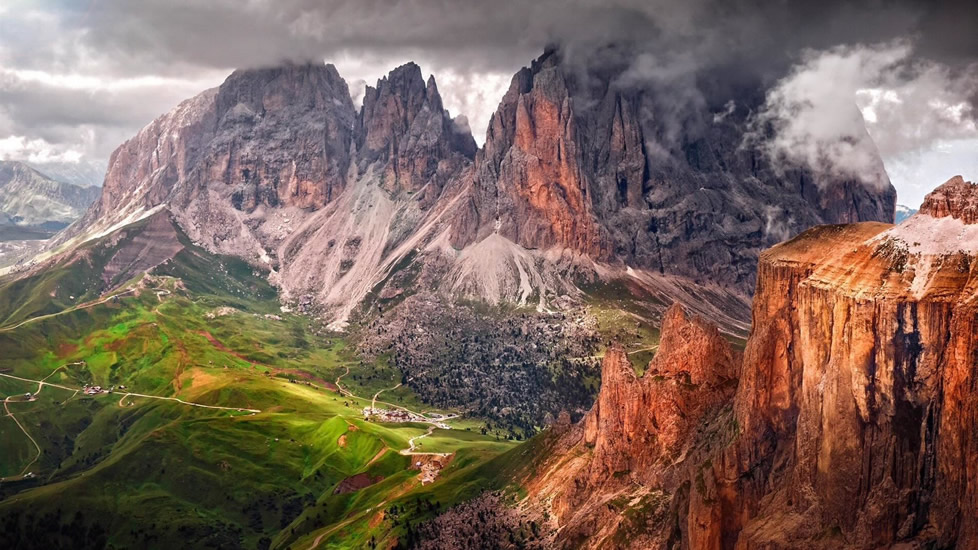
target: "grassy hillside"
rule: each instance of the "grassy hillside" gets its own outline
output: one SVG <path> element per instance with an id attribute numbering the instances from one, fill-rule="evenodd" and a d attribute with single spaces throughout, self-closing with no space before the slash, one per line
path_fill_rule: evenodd
<path id="1" fill-rule="evenodd" d="M 144 276 L 104 283 L 98 271 L 124 242 L 93 242 L 84 261 L 62 260 L 51 269 L 19 281 L 0 281 L 0 392 L 11 415 L 0 419 L 0 547 L 17 548 L 171 548 L 188 547 L 298 548 L 295 541 L 318 537 L 321 548 L 359 548 L 398 537 L 399 524 L 377 512 L 430 486 L 422 486 L 416 464 L 429 458 L 399 454 L 414 440 L 419 452 L 455 453 L 442 474 L 453 478 L 458 471 L 488 461 L 513 445 L 479 433 L 475 419 L 451 420 L 452 430 L 439 429 L 428 435 L 428 423 L 386 424 L 364 420 L 362 410 L 381 389 L 379 400 L 418 409 L 421 401 L 405 387 L 393 389 L 401 377 L 382 360 L 367 364 L 355 356 L 342 336 L 323 331 L 308 318 L 280 312 L 275 290 L 247 265 L 237 260 L 210 255 L 184 242 L 185 248 Z M 111 391 L 88 396 L 82 389 L 93 384 Z"/>

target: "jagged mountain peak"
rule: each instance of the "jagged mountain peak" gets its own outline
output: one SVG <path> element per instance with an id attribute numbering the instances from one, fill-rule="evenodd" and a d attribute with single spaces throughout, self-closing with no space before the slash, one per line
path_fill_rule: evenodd
<path id="1" fill-rule="evenodd" d="M 386 76 L 378 80 L 376 87 L 367 87 L 362 108 L 356 124 L 355 135 L 361 172 L 378 161 L 387 163 L 383 176 L 383 186 L 391 192 L 416 192 L 434 180 L 435 186 L 426 197 L 433 199 L 447 182 L 442 178 L 436 178 L 440 162 L 457 157 L 462 161 L 473 159 L 476 151 L 475 143 L 470 133 L 461 130 L 444 107 L 433 75 L 425 82 L 419 66 L 412 61 L 393 70 Z"/>
<path id="2" fill-rule="evenodd" d="M 96 235 L 142 218 L 156 208 L 167 208 L 191 240 L 212 251 L 236 255 L 273 268 L 288 300 L 298 295 L 325 311 L 340 311 L 338 321 L 410 250 L 421 251 L 418 262 L 440 263 L 444 281 L 428 281 L 429 287 L 475 299 L 536 301 L 541 308 L 600 271 L 602 279 L 626 277 L 670 303 L 677 299 L 736 330 L 744 329 L 759 250 L 817 223 L 885 219 L 892 214 L 892 189 L 875 192 L 848 180 L 816 185 L 805 171 L 778 174 L 759 153 L 739 149 L 742 133 L 728 127 L 668 149 L 659 143 L 672 129 L 654 113 L 654 90 L 643 92 L 612 86 L 620 65 L 580 76 L 576 56 L 552 48 L 516 74 L 491 121 L 484 150 L 479 153 L 469 130 L 445 110 L 436 82 L 412 62 L 396 68 L 365 91 L 363 107 L 356 113 L 346 84 L 333 66 L 317 63 L 235 71 L 219 88 L 202 93 L 146 127 L 113 154 L 102 199 L 71 234 Z M 341 237 L 352 244 L 341 252 L 334 244 Z M 713 284 L 706 296 L 696 290 Z"/>
<path id="3" fill-rule="evenodd" d="M 966 181 L 962 176 L 956 175 L 927 195 L 919 210 L 919 214 L 924 214 L 935 218 L 948 217 L 960 220 L 966 224 L 978 224 L 978 183 Z"/>

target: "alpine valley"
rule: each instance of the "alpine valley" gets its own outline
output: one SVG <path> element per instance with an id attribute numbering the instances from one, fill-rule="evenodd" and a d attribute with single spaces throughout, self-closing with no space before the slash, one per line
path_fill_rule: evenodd
<path id="1" fill-rule="evenodd" d="M 78 220 L 2 272 L 0 290 L 0 546 L 7 548 L 626 548 L 630 549 L 978 548 L 978 403 L 974 388 L 978 367 L 978 186 L 957 176 L 930 193 L 919 211 L 895 226 L 896 195 L 874 146 L 867 150 L 873 169 L 856 177 L 816 170 L 772 154 L 773 130 L 756 124 L 770 83 L 705 71 L 696 78 L 702 97 L 678 110 L 656 80 L 637 80 L 619 45 L 584 52 L 550 48 L 514 75 L 478 147 L 465 120 L 446 111 L 436 81 L 411 62 L 391 70 L 354 105 L 348 84 L 333 65 L 290 63 L 239 71 L 148 124 L 112 153 L 100 195 Z M 40 175 L 14 168 L 36 185 Z"/>

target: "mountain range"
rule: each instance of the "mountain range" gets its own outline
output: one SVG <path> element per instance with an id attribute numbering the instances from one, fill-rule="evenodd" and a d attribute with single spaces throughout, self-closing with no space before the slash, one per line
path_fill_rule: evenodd
<path id="1" fill-rule="evenodd" d="M 730 99 L 664 119 L 654 86 L 626 87 L 620 84 L 627 66 L 586 66 L 588 78 L 583 80 L 578 66 L 553 49 L 516 74 L 491 121 L 483 148 L 445 111 L 433 76 L 426 83 L 417 64 L 401 66 L 367 90 L 359 113 L 352 104 L 347 84 L 331 65 L 311 64 L 234 72 L 219 88 L 206 91 L 150 124 L 112 154 L 101 196 L 80 222 L 56 239 L 52 252 L 163 211 L 195 242 L 213 252 L 238 256 L 266 271 L 289 305 L 314 310 L 338 329 L 347 325 L 371 292 L 405 295 L 424 289 L 445 296 L 552 309 L 556 298 L 579 293 L 583 284 L 620 281 L 669 303 L 675 300 L 720 321 L 729 332 L 746 331 L 758 252 L 815 224 L 893 219 L 895 192 L 887 181 L 874 186 L 776 165 L 761 145 L 746 146 L 749 114 L 760 99 Z M 409 266 L 417 275 L 403 276 Z"/>
<path id="2" fill-rule="evenodd" d="M 696 99 L 681 103 L 669 85 L 640 75 L 611 47 L 587 53 L 550 49 L 514 75 L 478 147 L 465 121 L 446 111 L 435 79 L 410 62 L 366 88 L 360 108 L 334 65 L 310 63 L 241 70 L 144 127 L 112 154 L 100 195 L 80 218 L 0 278 L 0 384 L 9 390 L 0 467 L 0 540 L 21 547 L 164 547 L 200 541 L 197 546 L 279 548 L 967 548 L 978 544 L 974 438 L 976 353 L 975 256 L 978 252 L 978 186 L 956 176 L 930 193 L 918 212 L 902 212 L 883 170 L 857 177 L 818 172 L 771 154 L 769 130 L 756 125 L 766 84 L 698 74 Z"/>

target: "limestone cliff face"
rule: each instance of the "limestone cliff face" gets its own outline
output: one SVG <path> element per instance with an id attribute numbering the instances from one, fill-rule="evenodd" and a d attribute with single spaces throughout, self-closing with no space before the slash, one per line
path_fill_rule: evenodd
<path id="1" fill-rule="evenodd" d="M 894 192 L 886 181 L 876 188 L 853 181 L 821 180 L 805 169 L 777 170 L 760 148 L 743 147 L 750 113 L 764 94 L 733 91 L 674 113 L 657 98 L 672 93 L 653 81 L 635 81 L 627 63 L 602 64 L 600 51 L 583 63 L 550 50 L 516 74 L 488 129 L 485 147 L 478 152 L 466 126 L 445 111 L 434 78 L 425 82 L 417 65 L 404 64 L 366 90 L 361 111 L 354 110 L 347 85 L 331 65 L 307 64 L 237 71 L 220 86 L 187 101 L 150 124 L 116 150 L 111 159 L 102 196 L 81 221 L 58 238 L 48 250 L 113 231 L 161 210 L 168 210 L 190 239 L 211 251 L 238 256 L 268 271 L 288 302 L 324 316 L 341 328 L 369 292 L 406 266 L 425 275 L 423 284 L 389 290 L 396 294 L 421 288 L 449 296 L 548 308 L 568 296 L 579 296 L 581 283 L 621 280 L 664 303 L 679 301 L 735 331 L 746 330 L 759 250 L 821 222 L 892 220 Z"/>
<path id="2" fill-rule="evenodd" d="M 927 196 L 918 212 L 936 218 L 949 217 L 960 220 L 966 224 L 978 224 L 978 195 L 974 191 L 974 184 L 966 181 L 960 176 L 956 176 Z"/>
<path id="3" fill-rule="evenodd" d="M 101 198 L 78 224 L 60 236 L 54 247 L 111 232 L 165 209 L 193 241 L 213 251 L 238 256 L 268 270 L 286 298 L 343 320 L 395 262 L 433 237 L 435 222 L 419 232 L 431 207 L 441 200 L 443 188 L 470 164 L 476 146 L 465 125 L 455 122 L 444 108 L 433 78 L 424 83 L 418 66 L 411 64 L 398 68 L 367 91 L 364 108 L 357 115 L 346 84 L 333 66 L 321 64 L 285 65 L 279 67 L 236 71 L 218 88 L 204 92 L 151 123 L 113 153 Z"/>
<path id="4" fill-rule="evenodd" d="M 647 473 L 658 458 L 679 447 L 702 419 L 706 411 L 717 408 L 732 394 L 740 359 L 714 326 L 699 318 L 688 319 L 680 306 L 674 306 L 667 311 L 663 320 L 659 350 L 642 377 L 637 377 L 624 351 L 619 347 L 613 347 L 602 362 L 602 389 L 594 407 L 584 420 L 584 442 L 594 447 L 594 459 L 591 469 L 591 481 L 598 482 L 619 472 Z"/>
<path id="5" fill-rule="evenodd" d="M 217 251 L 258 261 L 274 239 L 271 227 L 264 227 L 266 209 L 314 210 L 323 207 L 344 190 L 349 165 L 354 110 L 346 83 L 331 65 L 311 64 L 236 71 L 220 86 L 182 103 L 174 110 L 151 123 L 112 153 L 101 197 L 78 225 L 61 237 L 62 242 L 78 235 L 109 231 L 144 216 L 154 208 L 169 208 L 191 238 Z"/>
<path id="6" fill-rule="evenodd" d="M 643 377 L 635 377 L 622 350 L 611 349 L 602 366 L 602 389 L 592 411 L 553 445 L 553 456 L 528 479 L 531 506 L 544 506 L 554 514 L 558 547 L 741 549 L 876 548 L 905 543 L 910 547 L 967 548 L 978 547 L 978 448 L 978 398 L 974 389 L 978 368 L 978 224 L 966 223 L 978 216 L 978 186 L 956 177 L 930 194 L 920 212 L 899 226 L 871 223 L 818 227 L 761 254 L 752 330 L 741 362 L 714 330 L 672 308 L 663 322 L 661 349 Z"/>
<path id="7" fill-rule="evenodd" d="M 603 259 L 610 251 L 593 215 L 590 183 L 582 169 L 571 97 L 555 55 L 548 54 L 517 73 L 490 122 L 485 147 L 479 158 L 474 194 L 465 217 L 453 225 L 453 240 L 459 246 L 496 232 L 526 248 L 568 248 Z"/>
<path id="8" fill-rule="evenodd" d="M 687 457 L 702 455 L 694 443 L 704 424 L 719 422 L 734 393 L 740 357 L 714 326 L 700 318 L 690 318 L 678 304 L 669 309 L 663 321 L 659 351 L 642 376 L 636 375 L 626 353 L 619 345 L 609 348 L 602 363 L 602 382 L 598 400 L 582 421 L 564 434 L 558 446 L 564 452 L 543 470 L 548 473 L 530 482 L 533 497 L 549 503 L 560 531 L 555 545 L 562 547 L 656 547 L 677 536 L 673 531 L 674 523 L 665 519 L 686 497 L 676 497 L 693 461 Z M 654 517 L 641 517 L 641 527 L 628 523 L 626 509 L 640 505 Z"/>
<path id="9" fill-rule="evenodd" d="M 260 205 L 274 207 L 281 205 L 312 209 L 319 209 L 335 198 L 344 188 L 350 160 L 351 126 L 355 113 L 346 83 L 332 65 L 310 64 L 234 72 L 219 88 L 215 99 L 216 121 L 215 135 L 208 145 L 210 154 L 201 176 L 219 181 L 234 189 L 230 200 L 236 209 L 250 212 Z"/>
<path id="10" fill-rule="evenodd" d="M 788 548 L 796 545 L 874 547 L 909 541 L 940 547 L 974 547 L 978 542 L 975 458 L 978 445 L 973 429 L 978 403 L 972 385 L 978 370 L 978 273 L 975 266 L 976 228 L 964 221 L 978 219 L 978 187 L 956 177 L 930 195 L 920 213 L 898 227 L 870 224 L 817 228 L 762 255 L 754 311 L 754 328 L 746 350 L 744 367 L 735 407 L 742 432 L 737 444 L 725 453 L 716 477 L 728 486 L 734 478 L 745 522 L 738 543 L 741 548 Z M 953 241 L 959 235 L 972 235 L 966 244 Z M 830 533 L 829 541 L 813 542 Z"/>
<path id="11" fill-rule="evenodd" d="M 475 177 L 465 206 L 453 222 L 452 243 L 459 248 L 497 233 L 526 248 L 569 249 L 589 257 L 676 276 L 707 279 L 748 298 L 754 287 L 758 251 L 818 224 L 893 220 L 895 192 L 883 173 L 874 176 L 872 185 L 821 176 L 799 166 L 785 171 L 763 154 L 763 146 L 745 145 L 750 113 L 763 98 L 763 90 L 734 91 L 710 99 L 716 104 L 699 104 L 682 109 L 669 103 L 676 93 L 653 81 L 636 81 L 628 63 L 612 62 L 595 52 L 594 58 L 570 58 L 560 51 L 549 51 L 514 76 L 512 84 L 491 121 L 484 148 L 475 162 Z"/>

